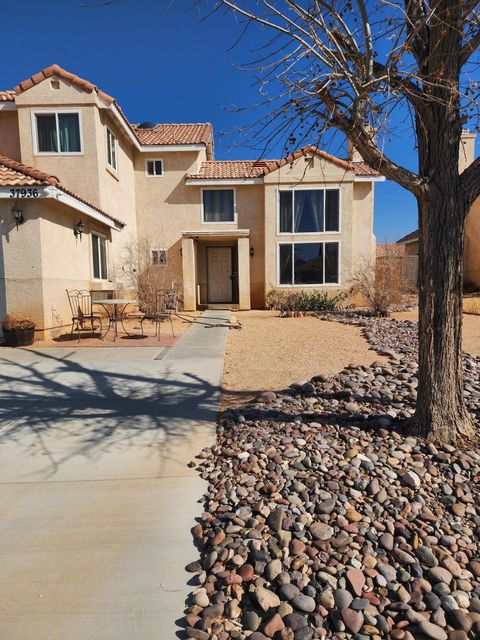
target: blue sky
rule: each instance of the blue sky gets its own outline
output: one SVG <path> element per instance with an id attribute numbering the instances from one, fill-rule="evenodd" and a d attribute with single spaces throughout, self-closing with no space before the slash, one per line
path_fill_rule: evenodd
<path id="1" fill-rule="evenodd" d="M 229 51 L 239 33 L 233 17 L 218 14 L 204 21 L 199 20 L 198 12 L 191 8 L 196 0 L 121 0 L 106 8 L 84 8 L 81 3 L 95 0 L 24 0 L 20 3 L 2 2 L 2 24 L 17 26 L 2 30 L 2 68 L 0 72 L 0 88 L 13 88 L 17 83 L 49 65 L 55 63 L 91 81 L 116 98 L 132 123 L 150 120 L 158 122 L 212 121 L 216 132 L 216 159 L 235 159 L 256 157 L 255 151 L 248 147 L 238 135 L 235 128 L 250 125 L 259 115 L 252 110 L 232 111 L 234 107 L 249 107 L 259 101 L 254 74 L 238 69 L 238 65 L 252 60 L 251 49 L 258 44 L 253 34 Z M 375 231 L 378 240 L 395 240 L 416 227 L 416 203 L 413 197 L 398 185 L 387 182 L 377 185 L 375 197 Z M 388 146 L 388 152 L 396 160 L 414 168 L 414 155 L 412 142 L 406 132 L 397 131 Z M 283 148 L 279 145 L 268 152 L 270 157 L 280 157 Z M 328 150 L 335 153 L 339 150 L 339 141 Z"/>

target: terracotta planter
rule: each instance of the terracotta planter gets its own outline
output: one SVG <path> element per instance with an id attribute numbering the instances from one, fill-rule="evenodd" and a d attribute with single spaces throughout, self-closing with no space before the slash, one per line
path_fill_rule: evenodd
<path id="1" fill-rule="evenodd" d="M 25 346 L 33 344 L 34 340 L 34 336 L 35 328 L 19 328 L 17 329 L 3 329 L 3 334 L 6 341 L 7 346 L 15 347 L 20 346 Z"/>

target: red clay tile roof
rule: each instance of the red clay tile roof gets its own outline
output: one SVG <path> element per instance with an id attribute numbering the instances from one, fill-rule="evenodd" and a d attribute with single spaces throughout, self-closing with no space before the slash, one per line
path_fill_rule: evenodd
<path id="1" fill-rule="evenodd" d="M 313 146 L 308 146 L 280 160 L 234 161 L 210 161 L 202 163 L 199 173 L 188 175 L 188 179 L 208 180 L 209 179 L 242 179 L 262 177 L 286 165 L 291 163 L 302 156 L 312 153 L 338 166 L 346 171 L 352 171 L 359 176 L 379 176 L 379 173 L 362 162 L 351 162 L 334 156 Z"/>
<path id="2" fill-rule="evenodd" d="M 0 102 L 10 101 L 14 101 L 15 100 L 15 96 L 16 94 L 14 90 L 3 90 L 5 91 L 0 91 Z"/>
<path id="3" fill-rule="evenodd" d="M 207 161 L 202 163 L 198 174 L 193 174 L 188 176 L 189 179 L 236 179 L 255 178 L 263 176 L 267 165 L 266 161 L 250 161 Z"/>
<path id="4" fill-rule="evenodd" d="M 32 186 L 51 185 L 58 186 L 59 182 L 58 178 L 14 160 L 0 154 L 0 186 Z"/>
<path id="5" fill-rule="evenodd" d="M 97 93 L 99 97 L 110 104 L 116 103 L 114 99 L 90 82 L 83 79 L 76 75 L 65 70 L 58 65 L 55 64 L 48 67 L 24 81 L 15 87 L 15 92 L 17 95 L 50 77 L 55 76 L 62 78 L 77 88 L 88 93 Z"/>
<path id="6" fill-rule="evenodd" d="M 134 132 L 142 145 L 178 145 L 201 144 L 207 145 L 212 136 L 212 125 L 209 123 L 191 123 L 189 124 L 157 124 L 151 128 L 141 128 L 141 126 L 134 124 L 131 125 Z"/>
<path id="7" fill-rule="evenodd" d="M 0 154 L 0 187 L 20 187 L 43 186 L 54 186 L 66 194 L 73 197 L 80 202 L 94 209 L 98 212 L 120 225 L 125 227 L 125 223 L 104 211 L 61 185 L 57 177 L 28 166 Z"/>

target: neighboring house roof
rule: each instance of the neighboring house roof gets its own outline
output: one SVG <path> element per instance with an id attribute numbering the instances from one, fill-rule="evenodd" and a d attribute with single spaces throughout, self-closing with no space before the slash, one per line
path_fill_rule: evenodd
<path id="1" fill-rule="evenodd" d="M 0 187 L 30 187 L 35 186 L 42 187 L 53 186 L 66 195 L 94 210 L 111 220 L 118 226 L 124 227 L 125 223 L 99 208 L 88 201 L 62 186 L 58 178 L 54 176 L 14 160 L 5 156 L 0 155 Z"/>
<path id="2" fill-rule="evenodd" d="M 399 244 L 408 244 L 408 243 L 417 241 L 419 238 L 419 231 L 418 229 L 401 238 L 396 242 Z"/>
<path id="3" fill-rule="evenodd" d="M 280 160 L 212 161 L 203 162 L 198 173 L 188 175 L 187 180 L 222 180 L 260 178 L 279 169 L 284 166 L 290 164 L 300 157 L 313 154 L 347 171 L 353 171 L 356 176 L 379 177 L 380 173 L 362 162 L 354 162 L 338 158 L 314 146 L 307 146 Z"/>
<path id="4" fill-rule="evenodd" d="M 207 145 L 212 136 L 212 125 L 209 123 L 186 123 L 184 124 L 157 124 L 153 127 L 145 128 L 140 125 L 132 124 L 132 128 L 142 145 L 178 145 L 203 144 Z"/>

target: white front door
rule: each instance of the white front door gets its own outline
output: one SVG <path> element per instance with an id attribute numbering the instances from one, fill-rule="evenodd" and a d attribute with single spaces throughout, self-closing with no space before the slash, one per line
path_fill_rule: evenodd
<path id="1" fill-rule="evenodd" d="M 208 293 L 208 302 L 213 303 L 232 303 L 232 252 L 231 247 L 207 247 Z"/>

